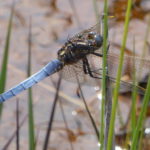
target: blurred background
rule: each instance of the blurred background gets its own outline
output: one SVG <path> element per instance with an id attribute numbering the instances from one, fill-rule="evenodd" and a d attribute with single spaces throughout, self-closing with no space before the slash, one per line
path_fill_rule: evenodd
<path id="1" fill-rule="evenodd" d="M 28 42 L 29 26 L 30 18 L 32 18 L 32 45 L 31 49 L 32 57 L 32 73 L 36 72 L 40 69 L 47 63 L 57 57 L 57 52 L 68 38 L 81 31 L 92 26 L 97 23 L 96 7 L 98 9 L 99 15 L 103 12 L 103 0 L 91 1 L 93 0 L 38 0 L 16 0 L 15 4 L 13 21 L 9 52 L 9 58 L 7 72 L 7 79 L 6 90 L 19 83 L 27 77 Z M 60 86 L 60 91 L 59 99 L 61 99 L 62 104 L 57 104 L 53 125 L 48 148 L 50 150 L 68 150 L 73 149 L 84 150 L 99 149 L 99 144 L 92 125 L 78 92 L 77 84 L 63 80 Z M 20 127 L 20 149 L 25 150 L 29 148 L 28 133 L 28 109 L 27 92 L 25 91 L 18 96 L 4 103 L 2 115 L 0 122 L 0 149 L 4 149 L 7 144 L 7 149 L 16 149 L 16 137 L 10 138 L 15 134 L 16 128 L 16 100 L 19 100 L 19 122 L 23 124 Z M 51 77 L 46 79 L 32 88 L 33 92 L 33 106 L 35 127 L 36 149 L 41 150 L 43 146 L 53 102 L 56 92 L 55 86 L 59 76 L 56 74 Z M 133 46 L 133 38 L 135 38 L 135 53 L 138 55 L 142 54 L 145 36 L 148 26 L 150 11 L 150 0 L 134 0 L 134 4 L 132 8 L 131 23 L 130 21 L 128 38 L 126 47 L 126 51 L 132 52 Z M 110 51 L 119 52 L 121 44 L 125 14 L 127 4 L 127 0 L 109 0 L 109 15 L 114 17 L 109 19 L 109 31 Z M 128 116 L 131 106 L 131 101 L 129 93 L 120 95 L 119 100 L 118 112 L 115 129 L 118 149 L 122 149 L 127 126 L 128 122 Z M 7 29 L 13 1 L 11 0 L 0 0 L 0 61 L 3 58 Z M 100 126 L 99 117 L 101 95 L 99 87 L 87 86 L 83 86 L 82 89 L 91 113 L 97 125 Z M 148 111 L 147 116 L 146 126 L 148 134 L 145 134 L 143 142 L 145 145 L 142 150 L 148 150 L 150 146 L 150 124 L 149 117 L 150 113 Z M 150 59 L 150 36 L 148 36 L 147 43 L 147 49 L 146 58 Z M 64 114 L 67 121 L 68 128 L 66 128 L 62 114 L 62 109 L 59 105 L 63 105 Z M 139 101 L 139 111 L 140 109 L 140 99 Z"/>

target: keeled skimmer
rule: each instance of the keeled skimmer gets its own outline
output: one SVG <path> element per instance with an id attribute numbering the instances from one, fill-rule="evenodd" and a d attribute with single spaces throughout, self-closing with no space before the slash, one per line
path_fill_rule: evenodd
<path id="1" fill-rule="evenodd" d="M 4 93 L 0 95 L 0 102 L 2 102 L 12 97 L 29 88 L 40 81 L 48 76 L 52 75 L 54 73 L 62 70 L 62 76 L 67 80 L 73 81 L 76 82 L 76 75 L 78 78 L 80 83 L 92 84 L 100 81 L 98 80 L 102 78 L 101 74 L 102 74 L 102 64 L 100 57 L 104 56 L 103 55 L 101 48 L 103 43 L 103 39 L 98 30 L 99 24 L 98 24 L 94 26 L 77 34 L 71 38 L 69 38 L 67 42 L 64 44 L 60 50 L 58 50 L 58 58 L 50 62 L 38 72 L 16 86 Z M 131 77 L 134 70 L 136 70 L 136 75 L 138 75 L 138 68 L 142 62 L 142 64 L 143 72 L 144 76 L 140 76 L 140 78 L 138 78 L 138 82 L 142 82 L 150 73 L 150 60 L 148 59 L 143 59 L 137 56 L 133 56 L 125 55 L 123 68 L 122 73 L 123 76 L 127 74 Z M 108 70 L 109 74 L 108 75 L 111 81 L 115 82 L 116 74 L 119 62 L 118 61 L 118 55 L 115 53 L 108 53 L 107 56 Z M 121 81 L 121 86 L 120 90 L 121 92 L 125 92 L 131 90 L 133 86 L 132 81 L 127 82 L 123 81 Z M 144 92 L 143 88 L 139 87 L 142 94 Z"/>

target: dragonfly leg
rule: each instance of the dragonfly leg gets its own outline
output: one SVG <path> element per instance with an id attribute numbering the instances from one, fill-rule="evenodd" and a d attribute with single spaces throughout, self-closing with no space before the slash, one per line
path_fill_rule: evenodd
<path id="1" fill-rule="evenodd" d="M 87 58 L 85 57 L 83 60 L 83 66 L 85 67 L 83 67 L 85 74 L 89 74 L 90 76 L 90 77 L 98 79 L 102 79 L 100 77 L 94 76 L 92 71 L 91 71 L 89 63 Z"/>
<path id="2" fill-rule="evenodd" d="M 89 53 L 97 56 L 102 57 L 103 57 L 103 54 L 101 54 L 94 52 Z M 110 46 L 110 45 L 111 44 L 108 44 L 107 49 L 107 54 Z"/>
<path id="3" fill-rule="evenodd" d="M 86 63 L 84 59 L 83 60 L 83 70 L 85 74 L 88 74 L 86 66 Z"/>
<path id="4" fill-rule="evenodd" d="M 98 54 L 100 53 L 91 52 L 93 53 L 89 53 L 100 57 L 103 57 L 103 54 Z"/>

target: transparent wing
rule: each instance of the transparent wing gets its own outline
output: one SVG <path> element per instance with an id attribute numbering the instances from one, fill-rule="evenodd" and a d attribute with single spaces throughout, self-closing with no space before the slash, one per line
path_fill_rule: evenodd
<path id="1" fill-rule="evenodd" d="M 84 40 L 86 40 L 89 33 L 89 32 L 93 32 L 100 33 L 100 24 L 101 26 L 100 22 L 90 28 L 83 30 L 80 32 L 76 34 L 72 37 L 69 38 L 69 40 L 73 42 L 78 41 L 81 39 Z"/>
<path id="2" fill-rule="evenodd" d="M 81 59 L 78 63 L 77 63 L 73 65 L 66 65 L 63 70 L 63 72 L 62 74 L 64 79 L 69 81 L 77 83 L 76 75 L 77 75 L 80 83 L 81 84 L 91 85 L 96 86 L 100 86 L 100 80 L 102 77 L 102 58 L 90 54 L 90 55 L 87 56 L 88 61 L 90 65 L 91 70 L 94 76 L 100 77 L 99 78 L 99 79 L 92 78 L 89 74 L 85 74 L 85 73 L 83 70 L 83 63 Z M 139 74 L 139 67 L 142 61 L 142 73 L 141 77 L 137 79 L 140 82 L 144 81 L 144 79 L 149 73 L 150 75 L 150 60 L 146 60 L 145 58 L 144 60 L 140 59 L 142 58 L 125 55 L 123 67 L 122 72 L 122 76 L 120 88 L 120 92 L 127 92 L 132 90 L 133 86 L 132 78 L 134 69 L 134 63 L 135 65 L 135 71 L 137 78 Z M 117 71 L 119 63 L 119 59 L 117 54 L 110 54 L 107 56 L 108 68 L 108 72 L 107 77 L 108 75 L 110 79 L 114 84 L 116 81 L 116 79 Z M 144 93 L 144 89 L 142 87 L 138 86 L 140 93 Z"/>
<path id="3" fill-rule="evenodd" d="M 85 72 L 83 70 L 83 63 L 81 59 L 80 61 L 77 61 L 79 62 L 73 65 L 68 65 L 64 66 L 63 70 L 62 71 L 62 77 L 66 80 L 72 82 L 77 83 L 77 78 L 79 79 L 79 83 L 82 84 L 87 85 L 98 86 L 100 85 L 100 81 L 101 80 L 90 77 L 90 75 L 89 74 L 85 74 Z"/>

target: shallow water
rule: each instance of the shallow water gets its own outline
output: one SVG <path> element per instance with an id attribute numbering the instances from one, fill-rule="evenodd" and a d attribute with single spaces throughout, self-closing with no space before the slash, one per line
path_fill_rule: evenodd
<path id="1" fill-rule="evenodd" d="M 11 40 L 9 60 L 7 80 L 7 85 L 6 89 L 8 89 L 19 82 L 26 78 L 27 58 L 27 53 L 28 47 L 27 43 L 29 23 L 30 16 L 32 16 L 32 71 L 33 73 L 37 71 L 49 61 L 57 57 L 57 51 L 68 37 L 81 30 L 77 23 L 74 13 L 68 1 L 62 0 L 58 0 L 57 5 L 59 11 L 55 12 L 49 4 L 49 0 L 18 0 L 16 4 Z M 99 149 L 97 145 L 97 140 L 93 129 L 87 115 L 79 105 L 81 102 L 76 95 L 76 91 L 77 85 L 63 80 L 61 87 L 62 92 L 80 103 L 76 104 L 63 99 L 65 112 L 70 129 L 77 134 L 77 129 L 79 126 L 79 121 L 82 125 L 82 129 L 86 134 L 81 136 L 77 136 L 77 138 L 73 143 L 75 149 L 89 150 L 94 149 Z M 36 129 L 36 133 L 39 132 L 39 140 L 37 144 L 37 149 L 41 149 L 43 144 L 47 123 L 51 109 L 51 107 L 55 92 L 50 78 L 47 78 L 40 84 L 33 87 L 34 100 L 35 104 L 34 109 Z M 13 98 L 5 103 L 0 130 L 0 150 L 10 137 L 15 129 L 15 124 L 16 98 Z M 56 131 L 53 129 L 50 145 L 50 149 L 59 149 L 63 150 L 70 149 L 65 131 L 63 130 L 64 126 L 61 115 L 60 108 L 57 109 L 54 124 L 54 128 L 60 129 Z M 140 54 L 143 47 L 143 41 L 145 33 L 147 21 L 145 17 L 145 21 L 136 19 L 132 20 L 129 29 L 129 37 L 127 43 L 127 48 L 132 49 L 133 45 L 133 36 L 136 40 L 136 53 Z M 96 21 L 92 1 L 88 0 L 77 0 L 74 1 L 77 13 L 81 24 L 83 28 L 89 27 L 97 22 Z M 0 29 L 1 33 L 0 38 L 0 58 L 2 58 L 4 44 L 12 1 L 8 0 L 4 1 L 0 0 Z M 120 44 L 122 39 L 123 23 L 119 23 L 110 28 L 110 42 L 115 42 Z M 20 121 L 27 113 L 27 92 L 24 92 L 18 96 L 20 107 Z M 21 147 L 22 150 L 28 149 L 28 139 L 27 120 L 21 129 L 20 137 Z M 95 90 L 91 87 L 83 87 L 86 99 L 90 101 L 95 95 Z M 76 116 L 72 116 L 71 112 L 80 108 L 84 113 Z M 128 112 L 128 103 L 122 101 L 121 106 L 125 107 L 125 112 Z M 9 148 L 10 150 L 15 149 L 15 138 Z M 58 75 L 54 75 L 52 78 L 56 81 Z M 99 5 L 101 10 L 102 10 L 103 5 L 102 1 Z M 109 50 L 113 51 L 118 48 L 112 48 Z M 124 120 L 126 119 L 127 113 L 124 114 Z M 94 108 L 98 109 L 96 105 L 95 103 Z M 116 131 L 118 128 L 118 123 L 116 126 Z M 94 110 L 92 109 L 96 118 Z M 99 114 L 98 110 L 96 114 Z M 60 141 L 62 145 L 59 145 Z M 148 59 L 150 56 L 147 55 Z"/>

